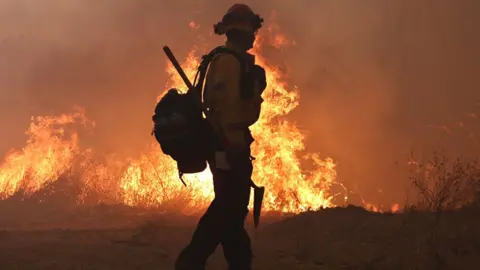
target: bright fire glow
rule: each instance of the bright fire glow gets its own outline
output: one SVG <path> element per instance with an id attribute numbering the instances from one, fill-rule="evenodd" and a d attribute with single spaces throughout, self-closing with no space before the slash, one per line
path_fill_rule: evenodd
<path id="1" fill-rule="evenodd" d="M 112 202 L 145 207 L 173 207 L 178 211 L 188 212 L 198 210 L 206 206 L 213 197 L 211 174 L 208 170 L 196 175 L 189 175 L 185 177 L 188 187 L 184 187 L 179 180 L 175 162 L 162 154 L 157 142 L 152 142 L 138 157 L 122 162 L 111 160 L 100 162 L 94 160 L 91 149 L 80 149 L 77 134 L 74 130 L 67 133 L 67 125 L 78 123 L 84 124 L 88 123 L 82 111 L 66 114 L 55 117 L 36 117 L 27 132 L 29 138 L 23 150 L 9 152 L 0 168 L 0 195 L 4 200 L 18 192 L 23 192 L 27 195 L 34 193 L 47 184 L 59 180 L 68 172 L 68 175 L 78 175 L 84 188 L 79 196 L 79 202 L 84 202 L 88 193 L 97 193 L 98 201 Z M 266 187 L 264 210 L 296 213 L 310 209 L 333 206 L 333 196 L 329 191 L 336 179 L 335 162 L 330 158 L 323 159 L 317 153 L 305 155 L 304 137 L 293 122 L 284 119 L 299 103 L 299 89 L 288 85 L 280 68 L 270 63 L 262 57 L 262 48 L 267 45 L 277 47 L 286 43 L 283 34 L 271 37 L 260 36 L 252 52 L 256 57 L 257 63 L 266 69 L 268 86 L 263 95 L 264 101 L 260 120 L 251 129 L 256 140 L 253 146 L 252 152 L 256 159 L 254 163 L 255 168 L 253 178 L 255 182 Z M 189 78 L 193 78 L 199 62 L 194 50 L 186 58 L 182 65 Z M 183 83 L 170 64 L 166 69 L 171 78 L 167 88 L 173 87 L 184 88 Z M 312 164 L 307 171 L 300 166 L 303 157 Z M 263 34 L 270 35 L 272 31 Z"/>

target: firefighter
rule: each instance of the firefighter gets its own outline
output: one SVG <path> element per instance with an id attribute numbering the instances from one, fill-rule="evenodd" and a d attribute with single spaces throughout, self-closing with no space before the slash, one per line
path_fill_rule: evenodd
<path id="1" fill-rule="evenodd" d="M 212 59 L 207 73 L 204 94 L 204 104 L 208 109 L 211 120 L 218 124 L 214 129 L 214 133 L 224 133 L 223 139 L 217 136 L 209 163 L 213 176 L 215 198 L 199 222 L 190 242 L 186 248 L 182 250 L 175 264 L 175 270 L 205 270 L 207 260 L 219 244 L 222 245 L 225 258 L 229 266 L 229 270 L 250 270 L 252 263 L 252 255 L 250 238 L 244 226 L 244 222 L 247 215 L 252 183 L 251 178 L 253 167 L 250 152 L 250 146 L 253 140 L 249 127 L 258 120 L 262 101 L 261 94 L 266 85 L 264 69 L 255 65 L 255 57 L 246 51 L 252 49 L 256 34 L 262 25 L 263 19 L 253 12 L 251 8 L 243 4 L 235 4 L 229 9 L 220 22 L 214 26 L 214 30 L 217 35 L 226 35 L 227 41 L 225 46 L 239 54 L 248 65 L 242 65 L 237 57 L 228 53 L 220 53 Z M 261 68 L 263 75 L 255 76 L 252 84 L 242 82 L 243 66 L 247 69 Z M 250 93 L 247 97 L 243 94 L 245 91 Z"/>

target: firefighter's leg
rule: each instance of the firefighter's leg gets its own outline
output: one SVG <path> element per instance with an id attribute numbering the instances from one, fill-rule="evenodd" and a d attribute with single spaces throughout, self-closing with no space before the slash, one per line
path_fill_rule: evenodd
<path id="1" fill-rule="evenodd" d="M 244 227 L 244 222 L 248 212 L 248 207 L 251 187 L 250 186 L 251 166 L 247 166 L 235 172 L 230 172 L 225 176 L 226 180 L 224 184 L 225 192 L 226 197 L 222 198 L 225 204 L 228 208 L 224 214 L 225 218 L 225 229 L 221 241 L 223 248 L 224 254 L 229 266 L 229 270 L 250 270 L 252 262 L 252 255 L 250 238 Z"/>
<path id="2" fill-rule="evenodd" d="M 224 254 L 229 266 L 229 270 L 252 270 L 252 253 L 250 239 L 248 234 L 244 228 L 241 229 L 233 229 L 228 232 L 222 243 Z"/>
<path id="3" fill-rule="evenodd" d="M 206 266 L 206 263 L 209 257 L 213 253 L 220 242 L 220 232 L 217 228 L 219 227 L 218 223 L 219 215 L 217 199 L 215 199 L 200 220 L 188 246 L 182 250 L 176 262 L 175 267 L 176 270 L 204 270 Z"/>
<path id="4" fill-rule="evenodd" d="M 248 234 L 244 228 L 244 221 L 248 213 L 248 206 L 250 195 L 250 189 L 251 163 L 249 162 L 247 166 L 243 166 L 241 170 L 229 171 L 218 170 L 211 166 L 214 182 L 215 198 L 205 214 L 200 221 L 190 243 L 181 253 L 177 261 L 176 266 L 176 270 L 204 270 L 208 258 L 215 250 L 218 244 L 221 242 L 224 250 L 225 257 L 229 265 L 229 270 L 251 270 L 251 253 L 250 240 Z"/>
<path id="5" fill-rule="evenodd" d="M 204 269 L 209 256 L 213 253 L 220 242 L 221 238 L 224 233 L 226 227 L 225 220 L 225 216 L 228 212 L 228 202 L 226 199 L 228 196 L 225 184 L 228 180 L 225 177 L 229 176 L 228 173 L 221 172 L 215 169 L 215 165 L 214 161 L 209 162 L 213 177 L 214 184 L 215 198 L 204 215 L 200 220 L 189 245 L 180 253 L 176 263 L 176 270 L 202 270 Z"/>

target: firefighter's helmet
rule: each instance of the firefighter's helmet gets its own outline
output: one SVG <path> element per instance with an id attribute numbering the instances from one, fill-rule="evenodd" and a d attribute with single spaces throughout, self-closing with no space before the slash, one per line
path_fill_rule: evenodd
<path id="1" fill-rule="evenodd" d="M 262 26 L 263 20 L 259 15 L 254 13 L 252 9 L 248 5 L 242 4 L 233 4 L 227 12 L 223 17 L 221 21 L 214 25 L 214 32 L 218 35 L 222 35 L 229 31 L 229 30 L 236 29 L 250 32 L 255 34 Z"/>

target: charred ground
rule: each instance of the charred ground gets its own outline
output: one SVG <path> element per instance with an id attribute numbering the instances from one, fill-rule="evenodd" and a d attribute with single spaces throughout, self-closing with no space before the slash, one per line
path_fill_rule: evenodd
<path id="1" fill-rule="evenodd" d="M 439 219 L 433 213 L 413 212 L 398 214 L 370 212 L 358 207 L 350 206 L 307 212 L 292 217 L 267 215 L 258 229 L 254 230 L 249 216 L 248 225 L 254 248 L 256 269 L 473 269 L 480 261 L 477 255 L 480 251 L 480 223 L 477 210 L 465 209 L 453 212 L 443 212 Z M 196 224 L 197 217 L 121 206 L 98 205 L 89 207 L 75 207 L 63 212 L 53 209 L 41 211 L 41 207 L 22 216 L 13 216 L 2 207 L 0 225 L 3 229 L 0 233 L 0 267 L 4 269 L 171 269 L 176 255 L 189 238 Z M 210 261 L 210 269 L 225 269 L 220 247 Z"/>

